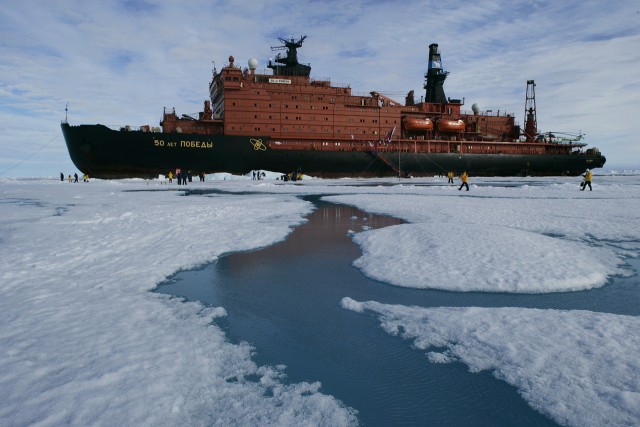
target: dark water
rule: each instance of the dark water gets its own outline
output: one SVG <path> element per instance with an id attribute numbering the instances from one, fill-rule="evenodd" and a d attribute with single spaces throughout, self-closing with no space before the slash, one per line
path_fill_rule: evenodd
<path id="1" fill-rule="evenodd" d="M 229 316 L 217 321 L 232 342 L 247 341 L 256 348 L 255 362 L 261 365 L 285 365 L 289 382 L 321 381 L 323 393 L 333 395 L 349 406 L 358 410 L 361 423 L 370 426 L 418 425 L 423 426 L 549 426 L 555 423 L 529 407 L 513 387 L 485 372 L 471 374 L 462 363 L 430 364 L 423 352 L 412 348 L 408 342 L 383 332 L 375 318 L 340 308 L 341 299 L 347 296 L 359 301 L 372 300 L 384 303 L 425 306 L 512 306 L 563 309 L 578 309 L 638 315 L 640 296 L 637 278 L 616 279 L 616 284 L 592 291 L 535 295 L 460 293 L 400 288 L 367 279 L 350 264 L 361 254 L 347 234 L 349 230 L 360 231 L 364 227 L 378 228 L 402 222 L 391 217 L 370 215 L 352 207 L 329 204 L 310 198 L 319 208 L 308 217 L 309 222 L 295 229 L 286 241 L 261 250 L 227 255 L 202 269 L 180 272 L 156 291 L 225 308 Z"/>

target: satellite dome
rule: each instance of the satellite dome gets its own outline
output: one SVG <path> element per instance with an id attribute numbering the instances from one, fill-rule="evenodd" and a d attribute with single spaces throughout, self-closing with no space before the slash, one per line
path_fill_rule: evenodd
<path id="1" fill-rule="evenodd" d="M 473 112 L 477 114 L 480 110 L 480 108 L 477 103 L 472 104 L 472 108 L 471 106 Z"/>
<path id="2" fill-rule="evenodd" d="M 256 69 L 258 64 L 258 60 L 255 58 L 251 58 L 248 62 L 249 69 L 254 70 Z"/>

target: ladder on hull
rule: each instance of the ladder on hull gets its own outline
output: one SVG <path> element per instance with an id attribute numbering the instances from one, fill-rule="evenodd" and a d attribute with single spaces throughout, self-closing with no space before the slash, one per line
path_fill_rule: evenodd
<path id="1" fill-rule="evenodd" d="M 371 147 L 372 149 L 366 152 L 370 155 L 375 159 L 378 159 L 391 169 L 398 177 L 403 176 L 401 169 L 395 166 L 393 162 L 390 161 L 385 158 L 376 150 Z"/>

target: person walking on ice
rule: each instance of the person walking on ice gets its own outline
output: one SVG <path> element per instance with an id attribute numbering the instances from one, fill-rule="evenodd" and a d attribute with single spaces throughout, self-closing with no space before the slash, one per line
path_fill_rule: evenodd
<path id="1" fill-rule="evenodd" d="M 586 186 L 588 186 L 590 191 L 592 191 L 592 187 L 591 183 L 592 177 L 592 173 L 588 168 L 583 176 L 585 178 L 584 179 L 581 185 L 581 191 L 585 191 Z"/>
<path id="2" fill-rule="evenodd" d="M 469 191 L 468 180 L 468 175 L 466 171 L 463 171 L 462 176 L 461 174 L 460 178 L 462 182 L 458 190 L 460 191 L 463 187 L 463 186 L 466 187 L 466 191 Z"/>

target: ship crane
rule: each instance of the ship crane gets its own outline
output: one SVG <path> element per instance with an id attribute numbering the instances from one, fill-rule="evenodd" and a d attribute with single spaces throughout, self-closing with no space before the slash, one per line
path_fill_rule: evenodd
<path id="1" fill-rule="evenodd" d="M 535 98 L 535 84 L 534 80 L 527 80 L 525 107 L 524 135 L 527 142 L 532 142 L 536 139 L 537 131 L 536 103 Z"/>

